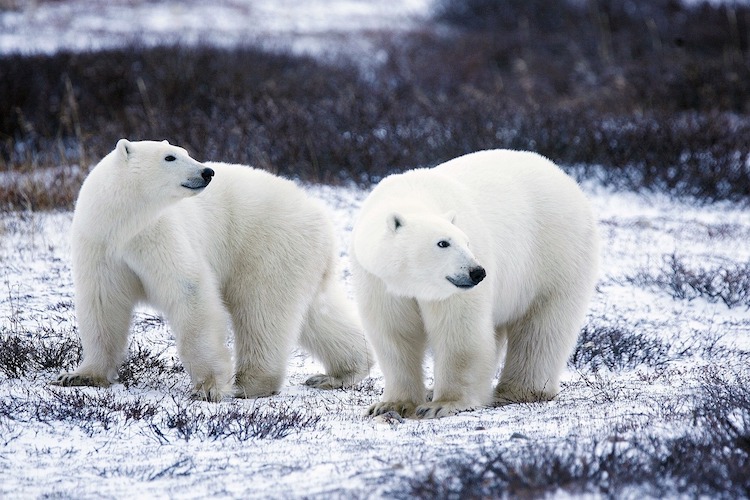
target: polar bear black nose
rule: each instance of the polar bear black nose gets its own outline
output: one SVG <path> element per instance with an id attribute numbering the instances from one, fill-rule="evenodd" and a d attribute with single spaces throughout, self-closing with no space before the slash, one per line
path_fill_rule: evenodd
<path id="1" fill-rule="evenodd" d="M 215 173 L 213 169 L 206 167 L 201 172 L 201 176 L 207 184 L 210 182 Z"/>
<path id="2" fill-rule="evenodd" d="M 481 282 L 486 276 L 486 270 L 482 267 L 476 267 L 469 270 L 469 276 L 471 280 L 475 285 Z"/>

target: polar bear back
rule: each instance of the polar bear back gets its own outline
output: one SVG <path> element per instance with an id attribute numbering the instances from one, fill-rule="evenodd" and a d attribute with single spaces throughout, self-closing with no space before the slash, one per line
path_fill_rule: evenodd
<path id="1" fill-rule="evenodd" d="M 580 215 L 590 216 L 588 203 L 576 182 L 553 163 L 543 156 L 531 152 L 508 150 L 488 150 L 462 156 L 435 167 L 433 171 L 453 179 L 465 186 L 474 196 L 473 202 L 491 224 L 491 218 L 507 216 L 507 212 L 498 213 L 497 207 L 509 208 L 514 207 L 524 211 L 530 210 L 541 217 L 536 217 L 537 221 L 547 229 L 552 230 L 559 225 L 570 226 L 570 230 L 580 226 Z"/>
<path id="2" fill-rule="evenodd" d="M 222 163 L 204 163 L 216 172 L 211 185 L 199 196 L 183 200 L 172 208 L 164 217 L 177 221 L 184 226 L 194 248 L 203 249 L 221 282 L 229 281 L 237 273 L 249 274 L 248 279 L 283 279 L 286 272 L 298 276 L 313 270 L 329 269 L 333 255 L 333 237 L 331 224 L 321 204 L 305 195 L 293 182 L 252 167 Z"/>

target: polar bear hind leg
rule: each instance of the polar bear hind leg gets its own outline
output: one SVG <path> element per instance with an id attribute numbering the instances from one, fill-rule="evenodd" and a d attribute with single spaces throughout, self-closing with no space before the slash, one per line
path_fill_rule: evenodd
<path id="1" fill-rule="evenodd" d="M 306 385 L 320 389 L 335 389 L 352 386 L 368 375 L 373 362 L 373 357 L 370 351 L 360 323 L 352 305 L 346 298 L 342 285 L 329 275 L 324 280 L 307 313 L 300 337 L 300 345 L 323 364 L 326 373 L 314 375 L 306 380 Z"/>
<path id="2" fill-rule="evenodd" d="M 498 406 L 519 402 L 547 401 L 553 399 L 559 391 L 559 375 L 563 370 L 572 349 L 576 341 L 585 311 L 586 304 L 560 295 L 547 299 L 544 304 L 531 308 L 525 317 L 507 326 L 507 345 L 504 365 L 499 382 L 494 391 L 494 404 Z"/>
<path id="3" fill-rule="evenodd" d="M 241 398 L 254 398 L 271 396 L 279 392 L 285 376 L 288 357 L 301 326 L 306 305 L 301 299 L 301 294 L 292 292 L 282 299 L 278 294 L 270 294 L 258 286 L 247 286 L 237 290 L 228 297 L 235 335 L 235 396 Z"/>

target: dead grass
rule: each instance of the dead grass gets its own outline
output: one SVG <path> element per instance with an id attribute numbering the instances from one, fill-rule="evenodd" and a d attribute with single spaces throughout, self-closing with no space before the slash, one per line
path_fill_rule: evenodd
<path id="1" fill-rule="evenodd" d="M 625 281 L 636 286 L 664 291 L 676 300 L 692 300 L 700 298 L 712 303 L 724 303 L 728 308 L 739 307 L 750 308 L 750 263 L 727 263 L 708 267 L 688 264 L 683 257 L 674 253 L 663 256 L 663 261 L 658 270 L 641 269 L 632 276 L 625 277 Z"/>

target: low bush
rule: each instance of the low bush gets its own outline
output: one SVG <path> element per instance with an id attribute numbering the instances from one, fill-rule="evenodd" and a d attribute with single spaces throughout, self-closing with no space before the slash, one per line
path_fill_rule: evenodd
<path id="1" fill-rule="evenodd" d="M 172 376 L 176 374 L 183 373 L 184 369 L 182 365 L 166 359 L 159 353 L 154 352 L 146 346 L 141 343 L 136 341 L 132 341 L 129 350 L 129 354 L 128 358 L 120 369 L 118 374 L 120 382 L 124 384 L 126 388 L 133 386 L 141 386 L 156 387 L 163 386 L 164 382 Z"/>
<path id="2" fill-rule="evenodd" d="M 700 393 L 696 396 L 693 426 L 675 438 L 656 433 L 647 426 L 623 435 L 614 434 L 600 441 L 583 442 L 570 440 L 553 443 L 530 440 L 518 444 L 512 452 L 487 449 L 478 454 L 469 453 L 445 460 L 442 465 L 412 479 L 407 493 L 400 498 L 503 498 L 555 496 L 562 494 L 577 496 L 590 494 L 614 498 L 628 496 L 634 491 L 650 497 L 678 496 L 724 498 L 746 498 L 750 493 L 750 397 L 750 381 L 746 375 L 710 373 L 706 376 Z"/>
<path id="3" fill-rule="evenodd" d="M 49 389 L 49 398 L 39 398 L 33 408 L 26 408 L 14 418 L 29 421 L 35 421 L 47 423 L 65 422 L 78 427 L 89 435 L 107 430 L 120 423 L 127 423 L 131 421 L 151 420 L 157 414 L 158 406 L 154 403 L 139 399 L 122 399 L 118 397 L 110 390 L 99 390 L 92 393 L 78 388 L 66 388 L 62 389 Z"/>
<path id="4" fill-rule="evenodd" d="M 0 330 L 0 371 L 5 377 L 13 379 L 24 378 L 35 372 L 42 371 L 59 371 L 73 369 L 80 360 L 81 352 L 79 342 L 71 339 L 58 340 L 46 339 L 41 335 L 33 333 L 24 333 L 5 331 Z"/>
<path id="5" fill-rule="evenodd" d="M 700 297 L 712 303 L 724 303 L 728 308 L 739 307 L 750 308 L 750 263 L 741 264 L 729 263 L 711 267 L 693 266 L 686 263 L 684 259 L 673 253 L 664 256 L 662 264 L 658 270 L 642 269 L 632 276 L 625 277 L 625 281 L 636 286 L 666 291 L 676 300 L 693 300 Z"/>
<path id="6" fill-rule="evenodd" d="M 162 441 L 169 442 L 171 436 L 187 441 L 193 439 L 206 440 L 221 440 L 231 438 L 241 442 L 253 439 L 281 439 L 294 432 L 315 429 L 320 420 L 320 416 L 306 415 L 299 410 L 288 407 L 270 409 L 257 406 L 249 408 L 239 404 L 220 405 L 211 410 L 207 411 L 196 403 L 175 401 L 174 406 L 163 409 L 162 422 L 154 421 L 151 425 L 152 430 Z"/>
<path id="7" fill-rule="evenodd" d="M 595 372 L 603 368 L 613 371 L 617 371 L 625 369 L 633 369 L 641 365 L 653 368 L 659 368 L 678 355 L 670 352 L 672 346 L 663 340 L 643 334 L 630 331 L 627 327 L 618 324 L 594 325 L 589 323 L 581 331 L 575 348 L 569 360 L 569 365 L 574 369 Z"/>

